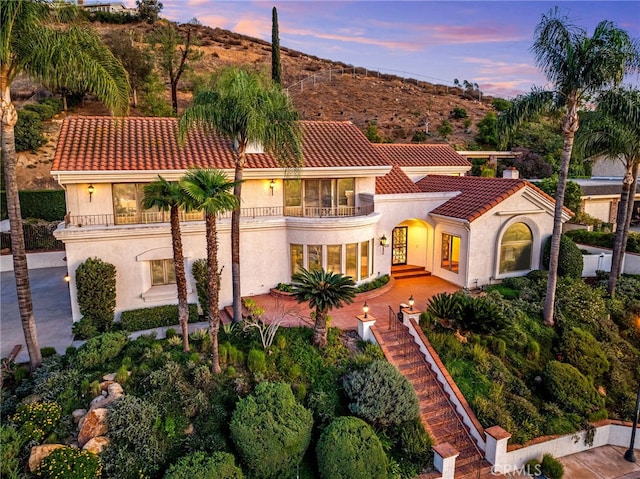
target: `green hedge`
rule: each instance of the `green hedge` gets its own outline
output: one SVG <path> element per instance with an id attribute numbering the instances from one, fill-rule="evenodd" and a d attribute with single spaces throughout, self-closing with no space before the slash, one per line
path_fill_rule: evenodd
<path id="1" fill-rule="evenodd" d="M 123 329 L 130 331 L 137 331 L 166 326 L 171 326 L 179 324 L 178 315 L 178 305 L 165 305 L 160 306 L 131 310 L 122 312 L 120 320 Z M 189 304 L 189 323 L 198 322 L 199 318 L 196 304 Z"/>
<path id="2" fill-rule="evenodd" d="M 62 190 L 41 190 L 37 191 L 20 191 L 19 194 L 22 218 L 35 218 L 50 221 L 62 221 L 66 213 L 65 192 Z M 6 192 L 4 190 L 0 192 L 0 215 L 2 219 L 7 219 L 8 215 L 7 210 Z"/>
<path id="3" fill-rule="evenodd" d="M 584 230 L 571 230 L 566 233 L 566 236 L 570 237 L 574 242 L 596 247 L 600 247 L 612 249 L 614 244 L 615 233 L 599 232 L 595 232 Z M 640 254 L 640 234 L 630 232 L 628 238 L 626 252 Z"/>

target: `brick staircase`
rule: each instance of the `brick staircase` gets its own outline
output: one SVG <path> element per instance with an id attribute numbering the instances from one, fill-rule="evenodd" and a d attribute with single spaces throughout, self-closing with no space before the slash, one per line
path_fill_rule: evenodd
<path id="1" fill-rule="evenodd" d="M 405 265 L 400 265 L 398 266 L 393 266 L 391 271 L 391 275 L 395 280 L 399 280 L 403 279 L 425 277 L 431 276 L 431 273 L 425 270 L 423 266 Z"/>
<path id="2" fill-rule="evenodd" d="M 491 467 L 489 463 L 483 460 L 482 452 L 477 447 L 466 426 L 450 401 L 441 384 L 409 332 L 407 327 L 398 322 L 396 331 L 391 331 L 384 327 L 374 327 L 374 333 L 388 361 L 392 364 L 411 382 L 418 396 L 422 421 L 434 440 L 434 445 L 449 443 L 460 452 L 456 460 L 455 479 L 475 479 L 496 478 L 490 474 Z M 440 477 L 439 473 L 431 473 L 420 477 L 427 479 Z"/>

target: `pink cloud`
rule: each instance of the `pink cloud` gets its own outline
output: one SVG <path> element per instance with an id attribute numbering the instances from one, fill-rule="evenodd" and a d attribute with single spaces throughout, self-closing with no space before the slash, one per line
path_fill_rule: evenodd
<path id="1" fill-rule="evenodd" d="M 499 61 L 487 58 L 471 57 L 463 57 L 458 59 L 464 63 L 468 63 L 480 65 L 479 72 L 482 73 L 489 74 L 494 77 L 499 76 L 541 76 L 539 70 L 535 65 L 527 63 L 514 63 Z"/>
<path id="2" fill-rule="evenodd" d="M 281 27 L 280 32 L 288 35 L 305 36 L 309 36 L 320 39 L 327 40 L 335 40 L 343 42 L 348 42 L 368 45 L 372 45 L 392 49 L 399 49 L 411 51 L 421 50 L 421 46 L 413 42 L 403 41 L 386 40 L 350 34 L 328 33 L 319 32 L 305 29 L 288 28 L 282 29 Z"/>
<path id="3" fill-rule="evenodd" d="M 512 27 L 505 27 L 502 25 L 477 26 L 473 25 L 426 25 L 417 27 L 417 29 L 425 33 L 430 42 L 453 44 L 506 42 L 509 41 L 518 41 L 528 39 L 528 35 L 523 32 L 519 32 Z"/>

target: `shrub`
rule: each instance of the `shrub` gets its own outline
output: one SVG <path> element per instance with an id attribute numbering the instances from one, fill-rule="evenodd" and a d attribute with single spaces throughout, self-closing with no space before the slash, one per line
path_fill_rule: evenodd
<path id="1" fill-rule="evenodd" d="M 582 415 L 586 415 L 600 409 L 604 406 L 604 400 L 597 392 L 589 381 L 572 365 L 555 361 L 550 361 L 546 366 L 542 374 L 543 382 L 552 401 L 563 407 L 567 411 Z"/>
<path id="2" fill-rule="evenodd" d="M 266 357 L 264 351 L 255 349 L 251 349 L 249 353 L 247 359 L 247 366 L 250 371 L 254 373 L 264 373 L 266 370 Z"/>
<path id="3" fill-rule="evenodd" d="M 21 454 L 21 450 L 25 441 L 23 437 L 15 428 L 2 424 L 0 427 L 0 476 L 12 479 L 17 479 L 21 477 L 21 469 L 20 464 Z"/>
<path id="4" fill-rule="evenodd" d="M 417 418 L 419 414 L 419 403 L 414 389 L 405 377 L 391 364 L 383 360 L 376 360 L 361 370 L 354 370 L 343 378 L 343 385 L 346 392 L 351 401 L 348 407 L 351 412 L 358 416 L 375 425 L 385 426 L 397 424 Z"/>
<path id="5" fill-rule="evenodd" d="M 427 313 L 437 318 L 447 321 L 453 321 L 458 317 L 459 311 L 459 303 L 453 294 L 445 293 L 435 294 L 431 299 L 430 297 L 427 307 Z"/>
<path id="6" fill-rule="evenodd" d="M 420 418 L 405 422 L 393 428 L 391 433 L 394 440 L 394 449 L 396 449 L 402 461 L 410 465 L 408 473 L 413 477 L 418 475 L 432 463 L 433 457 L 432 447 L 434 442 L 431 437 L 425 429 Z"/>
<path id="7" fill-rule="evenodd" d="M 91 318 L 87 317 L 83 317 L 78 321 L 73 323 L 72 328 L 72 332 L 75 340 L 85 340 L 90 339 L 99 334 L 98 330 L 95 325 Z"/>
<path id="8" fill-rule="evenodd" d="M 88 369 L 92 369 L 97 367 L 116 357 L 122 350 L 127 342 L 127 336 L 121 332 L 108 332 L 88 340 L 83 346 L 78 349 L 76 356 L 76 362 L 81 368 Z"/>
<path id="9" fill-rule="evenodd" d="M 164 475 L 164 479 L 181 479 L 185 478 L 202 479 L 241 479 L 244 477 L 240 468 L 235 465 L 235 459 L 233 455 L 225 452 L 215 452 L 210 455 L 201 452 L 197 452 L 180 458 L 177 463 L 172 465 Z"/>
<path id="10" fill-rule="evenodd" d="M 37 470 L 37 477 L 45 479 L 93 479 L 101 476 L 102 467 L 99 459 L 97 455 L 91 452 L 70 447 L 63 447 L 54 450 L 42 460 Z"/>
<path id="11" fill-rule="evenodd" d="M 43 134 L 43 127 L 41 119 L 38 113 L 26 110 L 22 110 L 18 112 L 18 119 L 15 128 L 15 146 L 17 152 L 30 150 L 35 151 L 47 142 Z"/>
<path id="12" fill-rule="evenodd" d="M 128 331 L 138 331 L 160 327 L 178 325 L 178 305 L 165 305 L 126 311 L 123 311 L 120 318 L 121 327 Z M 189 316 L 188 321 L 191 323 L 199 321 L 197 305 L 189 304 Z"/>
<path id="13" fill-rule="evenodd" d="M 20 191 L 19 196 L 22 219 L 35 218 L 47 221 L 55 222 L 54 229 L 59 222 L 63 220 L 66 212 L 65 195 L 64 190 L 36 190 L 32 191 Z M 6 200 L 6 193 L 4 190 L 0 192 L 0 214 L 2 219 L 7 219 Z"/>
<path id="14" fill-rule="evenodd" d="M 340 417 L 332 422 L 323 432 L 316 448 L 320 477 L 324 479 L 386 479 L 388 461 L 380 441 L 371 427 L 360 419 L 353 417 Z"/>
<path id="15" fill-rule="evenodd" d="M 356 293 L 360 293 L 370 291 L 379 288 L 384 285 L 388 283 L 390 279 L 390 275 L 382 275 L 373 280 L 363 284 L 359 285 L 356 289 Z"/>
<path id="16" fill-rule="evenodd" d="M 201 309 L 206 315 L 208 311 L 208 291 L 206 278 L 207 276 L 207 263 L 206 259 L 199 259 L 194 261 L 192 268 L 192 275 L 196 283 L 196 287 L 199 305 Z"/>
<path id="17" fill-rule="evenodd" d="M 584 230 L 572 230 L 567 232 L 567 236 L 577 243 L 594 246 L 612 249 L 614 244 L 615 233 L 603 232 L 595 232 Z M 632 253 L 640 253 L 640 234 L 631 232 L 630 231 L 627 243 L 626 251 Z"/>
<path id="18" fill-rule="evenodd" d="M 581 280 L 563 279 L 558 282 L 556 294 L 556 310 L 560 312 L 558 316 L 558 325 L 562 331 L 575 327 L 579 327 L 595 336 L 599 340 L 608 339 L 614 327 L 613 322 L 607 319 L 607 313 L 606 304 L 603 297 L 604 290 L 592 287 Z"/>
<path id="19" fill-rule="evenodd" d="M 96 328 L 101 332 L 107 331 L 111 326 L 114 316 L 116 301 L 116 270 L 115 266 L 98 258 L 89 258 L 76 269 L 76 277 L 77 296 L 80 313 L 94 321 Z"/>
<path id="20" fill-rule="evenodd" d="M 571 239 L 567 235 L 562 235 L 560 239 L 560 249 L 558 263 L 558 276 L 562 277 L 581 278 L 583 267 L 583 259 L 581 251 Z M 548 269 L 549 265 L 551 241 L 551 237 L 549 237 L 545 244 L 543 252 L 543 264 L 544 268 Z"/>
<path id="21" fill-rule="evenodd" d="M 562 479 L 564 473 L 564 469 L 561 463 L 550 454 L 544 454 L 542 460 L 541 465 L 542 473 L 550 479 Z"/>
<path id="22" fill-rule="evenodd" d="M 442 139 L 446 139 L 453 131 L 453 129 L 451 123 L 446 119 L 442 119 L 437 129 L 439 135 Z"/>
<path id="23" fill-rule="evenodd" d="M 24 107 L 24 110 L 32 111 L 38 115 L 40 119 L 44 121 L 52 119 L 57 113 L 56 109 L 52 105 L 45 103 L 38 103 L 36 104 L 29 104 Z"/>
<path id="24" fill-rule="evenodd" d="M 282 292 L 286 292 L 291 293 L 293 292 L 293 288 L 291 284 L 289 283 L 285 283 L 279 282 L 275 288 L 275 289 Z"/>
<path id="25" fill-rule="evenodd" d="M 609 370 L 609 363 L 605 354 L 593 335 L 579 328 L 572 328 L 562 334 L 559 348 L 559 352 L 565 361 L 575 367 L 582 373 L 593 378 L 599 378 Z"/>
<path id="26" fill-rule="evenodd" d="M 258 385 L 253 394 L 239 401 L 231 419 L 230 428 L 231 437 L 244 462 L 254 477 L 265 478 L 273 478 L 284 477 L 290 474 L 300 462 L 310 442 L 313 423 L 312 413 L 297 402 L 288 384 L 263 382 Z"/>
<path id="27" fill-rule="evenodd" d="M 473 297 L 468 295 L 456 294 L 460 303 L 459 316 L 456 322 L 459 329 L 481 334 L 493 334 L 505 328 L 507 324 L 507 319 L 498 305 L 493 301 L 486 297 Z"/>
<path id="28" fill-rule="evenodd" d="M 50 357 L 56 355 L 57 353 L 56 349 L 53 347 L 44 347 L 40 349 L 41 353 L 41 356 L 44 358 Z"/>
<path id="29" fill-rule="evenodd" d="M 467 110 L 461 107 L 454 107 L 452 111 L 450 113 L 451 118 L 458 119 L 468 118 Z"/>
<path id="30" fill-rule="evenodd" d="M 45 401 L 18 405 L 12 420 L 17 424 L 21 433 L 25 439 L 32 440 L 39 442 L 48 436 L 53 431 L 61 417 L 62 411 L 61 407 L 55 402 L 51 401 Z"/>

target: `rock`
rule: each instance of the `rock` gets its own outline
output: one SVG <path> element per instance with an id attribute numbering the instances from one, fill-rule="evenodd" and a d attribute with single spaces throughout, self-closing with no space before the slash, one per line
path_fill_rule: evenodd
<path id="1" fill-rule="evenodd" d="M 105 436 L 99 436 L 91 439 L 84 445 L 82 449 L 91 452 L 95 454 L 100 454 L 102 451 L 110 442 L 109 438 Z"/>
<path id="2" fill-rule="evenodd" d="M 86 415 L 88 411 L 85 409 L 77 409 L 72 412 L 72 417 L 75 424 L 78 424 L 82 418 Z"/>
<path id="3" fill-rule="evenodd" d="M 40 464 L 42 460 L 50 454 L 55 450 L 64 446 L 60 444 L 45 444 L 32 447 L 30 455 L 28 462 L 29 471 L 34 472 Z"/>
<path id="4" fill-rule="evenodd" d="M 100 383 L 100 387 L 102 391 L 106 391 L 109 385 L 113 384 L 115 382 L 112 380 L 108 380 Z"/>
<path id="5" fill-rule="evenodd" d="M 83 423 L 78 435 L 78 444 L 82 447 L 91 439 L 96 437 L 105 435 L 107 431 L 106 419 L 108 411 L 104 408 L 97 408 L 89 411 Z"/>
<path id="6" fill-rule="evenodd" d="M 116 373 L 111 373 L 103 376 L 103 380 L 106 381 L 114 381 L 116 376 Z"/>
<path id="7" fill-rule="evenodd" d="M 104 404 L 106 400 L 106 396 L 99 395 L 92 400 L 90 404 L 90 410 L 94 410 L 94 409 L 103 407 Z"/>
<path id="8" fill-rule="evenodd" d="M 108 386 L 107 391 L 109 396 L 113 395 L 117 395 L 119 397 L 124 393 L 122 386 L 119 383 L 115 382 Z"/>
<path id="9" fill-rule="evenodd" d="M 195 432 L 195 428 L 193 424 L 191 422 L 184 431 L 184 434 L 187 435 L 191 435 Z"/>

